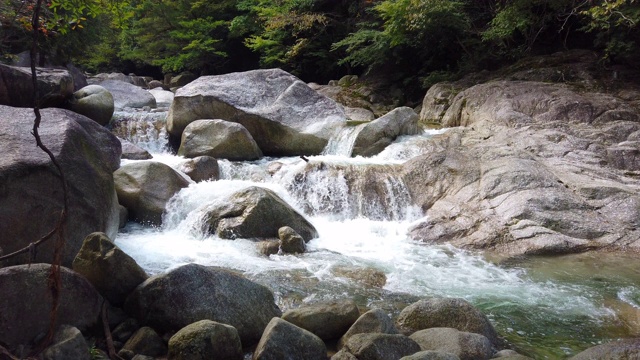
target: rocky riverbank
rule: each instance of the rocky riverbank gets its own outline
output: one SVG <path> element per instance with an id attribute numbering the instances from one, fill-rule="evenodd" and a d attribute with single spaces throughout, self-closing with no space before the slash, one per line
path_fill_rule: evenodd
<path id="1" fill-rule="evenodd" d="M 53 345 L 42 354 L 47 359 L 90 359 L 89 347 L 105 350 L 102 309 L 106 303 L 109 329 L 121 357 L 187 359 L 219 357 L 239 360 L 251 352 L 254 359 L 454 359 L 527 358 L 511 351 L 485 315 L 463 299 L 428 297 L 408 306 L 398 314 L 356 304 L 351 298 L 305 305 L 282 313 L 271 290 L 228 269 L 189 264 L 149 277 L 135 261 L 112 243 L 119 227 L 130 221 L 162 227 L 167 205 L 180 190 L 219 176 L 217 159 L 250 160 L 267 155 L 316 156 L 344 131 L 352 140 L 347 155 L 375 156 L 400 137 L 417 133 L 422 126 L 435 124 L 452 129 L 433 137 L 414 158 L 401 164 L 371 166 L 365 178 L 350 179 L 347 190 L 370 202 L 392 190 L 387 172 L 397 176 L 410 192 L 404 201 L 419 206 L 424 217 L 409 230 L 410 237 L 428 244 L 448 244 L 467 249 L 491 251 L 504 258 L 589 251 L 640 252 L 640 89 L 632 82 L 606 80 L 589 52 L 575 52 L 532 60 L 504 72 L 479 74 L 454 83 L 435 84 L 426 94 L 420 115 L 403 106 L 377 118 L 350 118 L 365 111 L 346 109 L 282 70 L 263 70 L 196 79 L 169 96 L 166 91 L 150 92 L 125 80 L 106 79 L 70 95 L 70 78 L 59 72 L 43 79 L 59 105 L 77 110 L 43 109 L 42 137 L 62 164 L 70 190 L 58 328 Z M 6 130 L 0 136 L 0 147 L 5 154 L 0 163 L 0 256 L 27 246 L 51 229 L 62 206 L 59 177 L 45 154 L 34 147 L 30 133 L 33 111 L 23 107 L 29 92 L 6 81 L 0 85 L 0 122 Z M 308 242 L 319 236 L 315 227 L 288 202 L 267 188 L 249 187 L 198 207 L 199 219 L 188 231 L 226 239 L 251 238 L 263 253 L 304 253 Z M 0 338 L 0 345 L 18 357 L 29 354 L 47 330 L 49 304 L 45 296 L 48 265 L 53 249 L 50 244 L 0 264 Z M 120 132 L 111 113 L 132 108 L 147 112 L 169 104 L 166 131 L 190 160 L 174 167 L 150 160 L 120 166 L 120 158 L 147 158 L 152 156 L 113 135 Z M 593 348 L 574 358 L 621 358 L 639 356 L 639 340 L 626 340 Z M 349 166 L 309 162 L 294 177 L 290 186 L 302 186 L 318 172 L 343 173 Z M 385 219 L 385 215 L 365 208 L 363 215 Z M 274 160 L 269 166 L 271 177 L 283 166 Z M 25 76 L 15 68 L 1 67 L 2 73 Z"/>

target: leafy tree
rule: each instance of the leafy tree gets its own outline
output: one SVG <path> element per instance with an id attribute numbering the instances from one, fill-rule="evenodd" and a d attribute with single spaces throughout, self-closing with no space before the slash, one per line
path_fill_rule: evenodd
<path id="1" fill-rule="evenodd" d="M 617 57 L 624 57 L 632 55 L 637 55 L 639 51 L 638 46 L 640 39 L 637 29 L 640 22 L 640 2 L 636 0 L 602 0 L 584 9 L 580 14 L 586 17 L 587 22 L 583 29 L 587 31 L 595 34 L 595 45 L 604 50 L 604 60 L 609 61 L 613 60 Z"/>

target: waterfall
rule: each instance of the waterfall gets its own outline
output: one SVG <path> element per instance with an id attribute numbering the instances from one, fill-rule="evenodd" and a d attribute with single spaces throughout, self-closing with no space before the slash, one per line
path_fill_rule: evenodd
<path id="1" fill-rule="evenodd" d="M 332 155 L 351 156 L 356 139 L 358 135 L 363 128 L 366 124 L 360 124 L 356 126 L 346 126 L 340 130 L 337 134 L 330 138 L 328 143 L 323 152 L 324 155 Z"/>
<path id="2" fill-rule="evenodd" d="M 132 142 L 144 149 L 152 153 L 164 153 L 168 152 L 168 147 L 166 127 L 166 121 L 167 111 L 150 112 L 131 110 L 125 111 L 116 111 L 112 118 L 111 124 L 112 132 L 119 137 Z"/>

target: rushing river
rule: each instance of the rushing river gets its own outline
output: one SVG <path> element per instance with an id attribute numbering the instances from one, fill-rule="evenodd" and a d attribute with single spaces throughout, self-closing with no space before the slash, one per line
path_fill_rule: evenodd
<path id="1" fill-rule="evenodd" d="M 284 310 L 300 303 L 352 297 L 362 307 L 382 307 L 395 316 L 403 307 L 421 297 L 440 296 L 464 298 L 480 308 L 489 316 L 499 332 L 521 353 L 537 358 L 565 358 L 595 344 L 622 337 L 640 336 L 640 265 L 636 259 L 618 254 L 579 255 L 550 258 L 537 258 L 506 262 L 446 246 L 430 246 L 408 239 L 406 235 L 408 227 L 423 215 L 413 206 L 408 192 L 394 169 L 407 160 L 421 153 L 423 146 L 436 131 L 401 138 L 376 157 L 353 159 L 341 154 L 348 153 L 353 131 L 331 141 L 326 155 L 309 157 L 308 163 L 298 158 L 267 158 L 253 162 L 220 161 L 221 180 L 190 185 L 177 194 L 167 206 L 162 227 L 156 228 L 130 223 L 119 233 L 116 243 L 150 273 L 154 274 L 188 263 L 220 266 L 239 270 L 249 278 L 272 288 L 280 307 Z M 225 195 L 250 186 L 261 186 L 271 189 L 309 219 L 320 235 L 307 244 L 308 252 L 302 255 L 261 255 L 252 241 L 243 239 L 225 240 L 198 231 L 202 205 L 223 201 Z M 156 160 L 177 167 L 184 159 L 168 153 L 162 126 L 156 126 L 161 114 L 123 118 L 115 132 L 149 150 Z"/>

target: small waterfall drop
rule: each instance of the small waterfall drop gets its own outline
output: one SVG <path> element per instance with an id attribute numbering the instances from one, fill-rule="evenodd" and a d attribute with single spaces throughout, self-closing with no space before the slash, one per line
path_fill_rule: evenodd
<path id="1" fill-rule="evenodd" d="M 328 143 L 323 152 L 324 155 L 337 155 L 350 157 L 351 156 L 356 139 L 361 130 L 363 129 L 366 124 L 367 123 L 354 126 L 346 126 L 336 133 L 337 134 L 330 138 Z"/>
<path id="2" fill-rule="evenodd" d="M 149 112 L 132 109 L 130 110 L 114 112 L 111 124 L 112 132 L 119 137 L 132 142 L 151 153 L 166 153 L 169 151 L 166 128 L 166 123 L 167 111 Z"/>

